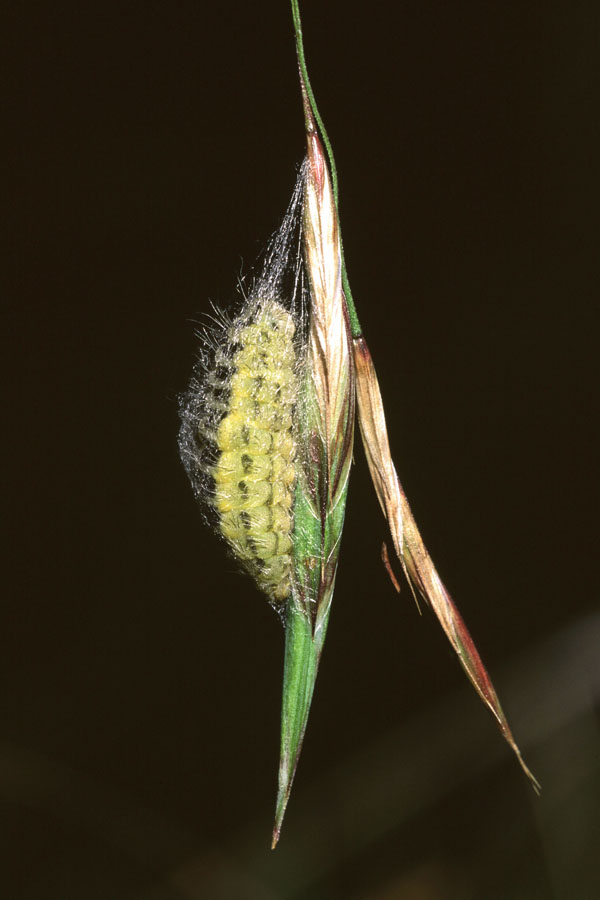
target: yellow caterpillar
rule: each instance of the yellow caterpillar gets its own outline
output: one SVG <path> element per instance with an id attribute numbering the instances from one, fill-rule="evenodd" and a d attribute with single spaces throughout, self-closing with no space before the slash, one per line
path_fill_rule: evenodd
<path id="1" fill-rule="evenodd" d="M 186 467 L 199 496 L 210 503 L 216 513 L 218 528 L 238 559 L 275 606 L 279 607 L 291 591 L 292 559 L 292 509 L 295 474 L 294 462 L 296 450 L 293 434 L 293 410 L 297 393 L 296 354 L 294 342 L 295 323 L 292 315 L 274 299 L 257 299 L 228 329 L 229 346 L 217 346 L 212 371 L 198 378 L 183 410 L 183 423 L 180 445 Z M 201 474 L 209 474 L 213 489 L 206 490 Z"/>

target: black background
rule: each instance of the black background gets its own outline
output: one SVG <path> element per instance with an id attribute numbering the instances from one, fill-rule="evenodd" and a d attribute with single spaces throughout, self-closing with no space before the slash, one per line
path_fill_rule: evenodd
<path id="1" fill-rule="evenodd" d="M 177 396 L 186 386 L 196 349 L 195 324 L 214 302 L 226 307 L 284 213 L 304 147 L 290 13 L 286 2 L 6 5 L 5 56 L 8 106 L 4 277 L 8 276 L 6 479 L 8 503 L 0 688 L 0 883 L 3 897 L 27 900 L 214 900 L 472 900 L 591 900 L 598 896 L 598 704 L 596 364 L 597 244 L 598 7 L 596 3 L 387 2 L 302 4 L 309 69 L 339 164 L 343 229 L 350 280 L 384 393 L 395 461 L 426 541 L 486 660 L 524 753 L 545 788 L 538 801 L 466 680 L 429 610 L 419 618 L 407 586 L 396 596 L 378 559 L 386 531 L 357 445 L 333 613 L 299 772 L 278 852 L 268 850 L 276 782 L 283 634 L 277 618 L 202 523 L 177 455 Z"/>

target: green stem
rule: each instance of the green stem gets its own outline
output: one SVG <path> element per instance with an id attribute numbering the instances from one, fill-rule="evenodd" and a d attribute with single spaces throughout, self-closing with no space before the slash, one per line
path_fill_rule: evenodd
<path id="1" fill-rule="evenodd" d="M 291 0 L 292 13 L 296 42 L 298 61 L 304 82 L 311 109 L 327 153 L 331 172 L 333 192 L 339 219 L 338 178 L 332 146 L 318 109 L 308 74 L 304 50 L 302 28 L 298 0 Z M 362 336 L 362 329 L 358 317 L 348 279 L 341 236 L 341 225 L 340 230 L 340 241 L 342 272 L 342 283 L 347 305 L 353 339 Z"/>

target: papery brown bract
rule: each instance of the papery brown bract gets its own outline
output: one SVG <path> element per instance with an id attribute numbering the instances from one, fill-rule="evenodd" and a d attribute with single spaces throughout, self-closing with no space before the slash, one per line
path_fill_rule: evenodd
<path id="1" fill-rule="evenodd" d="M 491 680 L 465 624 L 436 570 L 425 546 L 398 478 L 391 456 L 381 393 L 372 359 L 365 340 L 362 336 L 354 339 L 354 351 L 359 424 L 368 464 L 379 501 L 389 526 L 395 549 L 410 585 L 433 609 L 464 670 L 481 698 L 493 715 L 503 735 L 515 753 L 523 770 L 537 792 L 541 787 L 525 763 L 513 736 Z"/>

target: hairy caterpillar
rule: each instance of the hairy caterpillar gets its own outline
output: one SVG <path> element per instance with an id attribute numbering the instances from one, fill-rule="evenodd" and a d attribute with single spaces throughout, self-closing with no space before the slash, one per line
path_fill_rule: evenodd
<path id="1" fill-rule="evenodd" d="M 295 474 L 296 445 L 293 432 L 293 414 L 297 391 L 298 356 L 294 340 L 296 327 L 292 314 L 277 300 L 270 297 L 259 297 L 250 302 L 238 317 L 213 338 L 214 355 L 210 363 L 204 356 L 190 391 L 182 403 L 181 455 L 197 495 L 212 511 L 216 526 L 236 557 L 275 606 L 279 608 L 291 591 L 292 561 L 292 509 Z"/>

